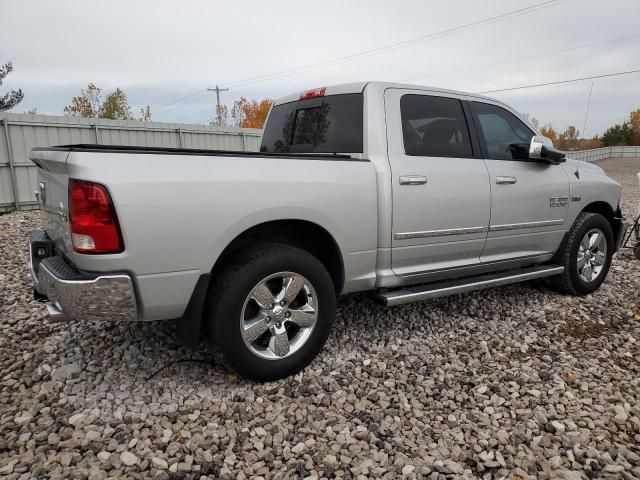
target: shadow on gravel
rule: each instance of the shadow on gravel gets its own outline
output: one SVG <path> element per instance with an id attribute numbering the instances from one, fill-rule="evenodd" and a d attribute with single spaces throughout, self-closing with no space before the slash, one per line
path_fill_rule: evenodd
<path id="1" fill-rule="evenodd" d="M 431 335 L 450 335 L 462 332 L 483 330 L 485 322 L 498 320 L 503 317 L 512 320 L 520 316 L 526 322 L 527 313 L 534 312 L 550 299 L 551 294 L 545 287 L 543 282 L 530 282 L 519 285 L 388 308 L 376 302 L 367 294 L 355 294 L 342 297 L 338 303 L 335 324 L 327 345 L 321 355 L 329 367 L 340 364 L 332 360 L 332 356 L 342 356 L 353 349 L 365 353 L 375 348 L 383 348 L 398 338 L 422 342 Z M 92 378 L 92 383 L 103 382 L 132 384 L 160 380 L 175 379 L 180 383 L 196 381 L 218 383 L 228 373 L 213 348 L 203 341 L 197 351 L 188 350 L 178 343 L 175 335 L 176 321 L 131 322 L 101 322 L 61 324 L 60 333 L 65 344 L 75 347 L 68 352 L 64 361 L 79 363 Z M 506 296 L 511 300 L 506 306 L 498 300 Z M 489 319 L 485 314 L 491 306 L 492 315 Z M 486 328 L 496 328 L 493 323 Z"/>

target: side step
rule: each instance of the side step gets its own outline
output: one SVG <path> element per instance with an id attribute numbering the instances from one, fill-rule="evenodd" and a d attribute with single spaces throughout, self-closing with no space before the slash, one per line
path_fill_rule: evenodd
<path id="1" fill-rule="evenodd" d="M 496 273 L 440 282 L 405 287 L 397 290 L 378 292 L 374 296 L 388 306 L 398 305 L 441 297 L 494 287 L 562 274 L 564 267 L 556 265 L 544 265 Z"/>

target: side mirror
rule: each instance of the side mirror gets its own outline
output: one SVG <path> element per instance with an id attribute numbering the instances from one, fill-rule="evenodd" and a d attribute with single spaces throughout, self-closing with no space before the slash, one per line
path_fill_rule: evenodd
<path id="1" fill-rule="evenodd" d="M 555 149 L 552 145 L 551 140 L 543 136 L 536 136 L 532 137 L 529 149 L 529 158 L 533 160 L 538 160 L 553 164 L 561 163 L 566 161 L 565 154 L 559 150 Z"/>

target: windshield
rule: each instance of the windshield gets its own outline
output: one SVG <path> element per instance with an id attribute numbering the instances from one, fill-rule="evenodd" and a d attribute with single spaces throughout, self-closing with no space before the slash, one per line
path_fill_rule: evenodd
<path id="1" fill-rule="evenodd" d="M 269 116 L 262 140 L 260 152 L 297 153 L 363 153 L 363 95 L 359 93 L 319 97 L 297 101 L 275 106 Z"/>

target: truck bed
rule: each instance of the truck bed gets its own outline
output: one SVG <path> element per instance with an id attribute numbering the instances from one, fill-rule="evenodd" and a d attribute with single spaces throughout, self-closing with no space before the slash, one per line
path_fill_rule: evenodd
<path id="1" fill-rule="evenodd" d="M 39 180 L 45 187 L 40 198 L 45 229 L 59 252 L 80 269 L 88 272 L 127 271 L 131 275 L 140 294 L 140 306 L 143 319 L 179 318 L 182 314 L 199 276 L 210 271 L 225 248 L 238 236 L 249 229 L 269 222 L 296 221 L 314 224 L 329 233 L 340 247 L 344 264 L 346 289 L 365 289 L 373 287 L 377 240 L 377 194 L 376 171 L 373 163 L 360 157 L 340 154 L 241 152 L 192 149 L 76 144 L 33 149 L 30 157 L 39 167 Z M 68 222 L 68 182 L 71 178 L 105 185 L 111 195 L 125 245 L 123 253 L 100 255 L 85 255 L 72 251 Z"/>

